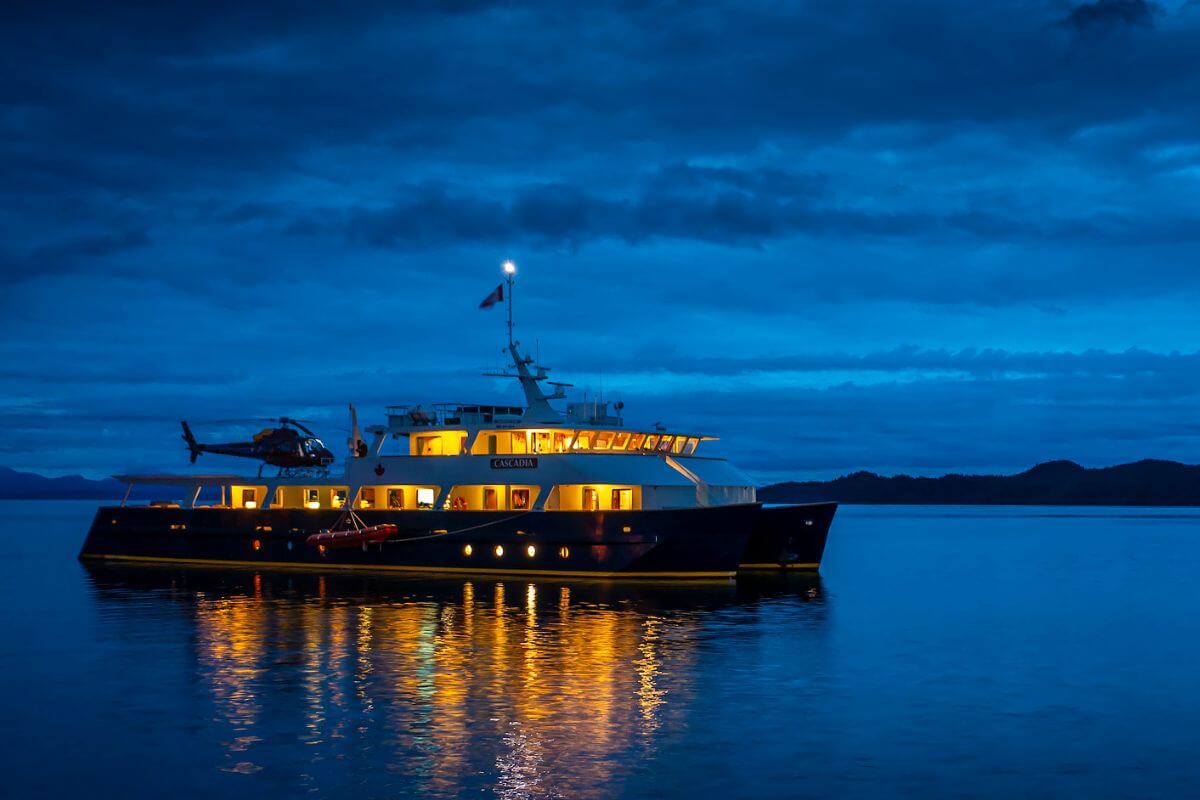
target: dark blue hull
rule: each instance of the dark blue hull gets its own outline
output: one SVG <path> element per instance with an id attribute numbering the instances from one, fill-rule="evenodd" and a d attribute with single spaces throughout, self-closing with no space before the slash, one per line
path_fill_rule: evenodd
<path id="1" fill-rule="evenodd" d="M 721 577 L 735 574 L 762 510 L 758 503 L 707 508 L 619 512 L 358 511 L 365 524 L 395 523 L 400 531 L 385 543 L 323 549 L 306 543 L 307 536 L 336 524 L 341 512 L 335 510 L 119 507 L 99 508 L 81 552 L 80 558 L 283 567 L 378 569 L 483 574 L 572 574 L 607 577 Z"/>
<path id="2" fill-rule="evenodd" d="M 837 502 L 826 502 L 796 505 L 763 507 L 755 520 L 740 567 L 743 570 L 795 569 L 804 570 L 817 570 L 822 560 L 829 530 L 837 509 Z"/>

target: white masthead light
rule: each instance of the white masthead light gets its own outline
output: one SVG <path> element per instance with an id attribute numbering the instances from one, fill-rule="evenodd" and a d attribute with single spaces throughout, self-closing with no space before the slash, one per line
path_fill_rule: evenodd
<path id="1" fill-rule="evenodd" d="M 515 274 L 516 270 L 516 264 L 511 260 L 505 260 L 502 265 L 503 270 L 506 274 L 511 275 Z"/>

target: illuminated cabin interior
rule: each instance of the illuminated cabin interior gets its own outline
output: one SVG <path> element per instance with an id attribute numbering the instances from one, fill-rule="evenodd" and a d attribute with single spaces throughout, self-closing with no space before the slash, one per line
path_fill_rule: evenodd
<path id="1" fill-rule="evenodd" d="M 475 434 L 473 440 L 466 430 L 444 430 L 425 432 L 407 432 L 399 434 L 408 437 L 408 456 L 495 455 L 544 455 L 587 452 L 646 453 L 691 456 L 695 454 L 701 441 L 712 441 L 715 437 L 609 430 L 513 429 L 484 429 Z"/>
<path id="2" fill-rule="evenodd" d="M 588 484 L 554 486 L 546 503 L 546 510 L 571 511 L 594 511 L 637 510 L 642 508 L 642 491 L 640 486 L 605 484 Z"/>

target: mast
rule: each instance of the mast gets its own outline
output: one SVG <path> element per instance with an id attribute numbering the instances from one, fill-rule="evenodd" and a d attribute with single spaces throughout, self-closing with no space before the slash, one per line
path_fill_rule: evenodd
<path id="1" fill-rule="evenodd" d="M 517 374 L 506 372 L 483 374 L 496 377 L 516 377 L 520 383 L 527 402 L 527 406 L 522 422 L 526 424 L 562 424 L 563 414 L 555 410 L 548 401 L 565 397 L 563 389 L 567 384 L 554 384 L 557 390 L 549 396 L 540 388 L 539 383 L 548 379 L 548 368 L 535 363 L 533 359 L 527 356 L 523 356 L 519 350 L 519 342 L 514 339 L 513 304 L 513 289 L 515 282 L 516 265 L 512 260 L 505 260 L 502 265 L 507 293 L 507 315 L 508 351 Z M 536 369 L 536 374 L 529 369 L 530 364 Z"/>
<path id="2" fill-rule="evenodd" d="M 508 341 L 510 350 L 514 348 L 513 329 L 513 289 L 516 270 L 516 266 L 514 262 L 510 260 L 506 260 L 503 264 L 503 269 L 506 275 L 507 295 L 507 319 Z"/>

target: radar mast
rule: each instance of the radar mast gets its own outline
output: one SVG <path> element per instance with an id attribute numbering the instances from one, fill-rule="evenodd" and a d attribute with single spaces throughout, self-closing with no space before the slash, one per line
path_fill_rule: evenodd
<path id="1" fill-rule="evenodd" d="M 506 371 L 483 373 L 487 376 L 517 378 L 528 403 L 520 424 L 563 425 L 564 415 L 550 405 L 550 400 L 565 399 L 565 388 L 572 385 L 548 380 L 549 368 L 536 363 L 533 358 L 520 354 L 520 342 L 514 339 L 513 302 L 513 288 L 515 283 L 516 265 L 512 260 L 505 260 L 502 265 L 505 276 L 505 284 L 507 295 L 507 329 L 508 339 L 507 352 L 512 361 L 511 366 L 516 373 Z M 554 393 L 548 396 L 538 385 L 545 380 L 555 387 Z"/>

